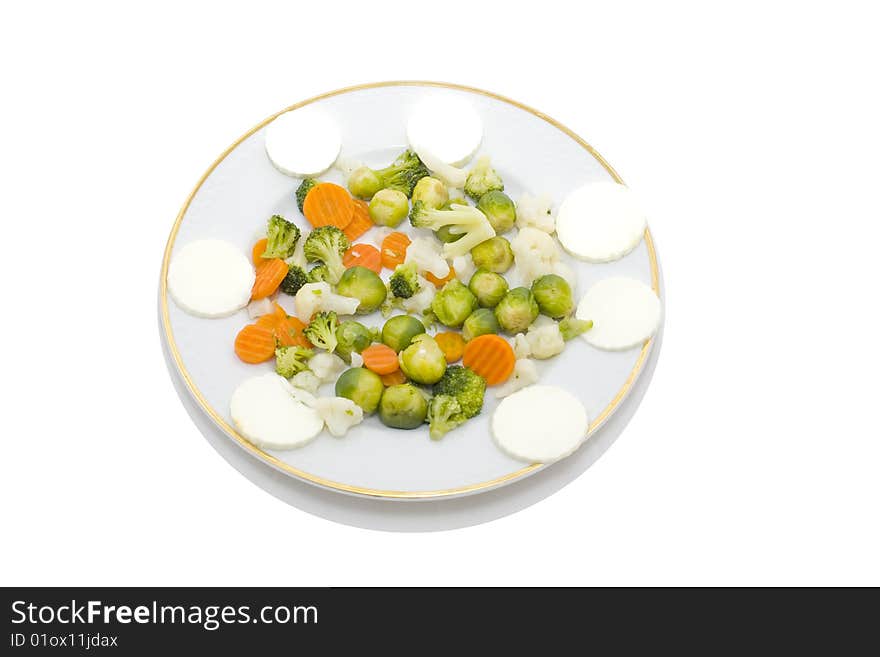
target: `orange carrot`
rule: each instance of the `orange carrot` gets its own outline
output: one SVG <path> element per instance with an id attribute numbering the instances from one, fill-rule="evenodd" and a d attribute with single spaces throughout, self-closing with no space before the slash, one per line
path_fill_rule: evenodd
<path id="1" fill-rule="evenodd" d="M 399 232 L 392 232 L 385 237 L 381 244 L 381 257 L 382 265 L 387 268 L 392 270 L 404 262 L 407 248 L 411 242 L 410 238 L 406 234 Z"/>
<path id="2" fill-rule="evenodd" d="M 355 244 L 347 250 L 343 256 L 343 263 L 346 268 L 351 268 L 357 266 L 364 267 L 370 269 L 376 273 L 380 273 L 382 268 L 380 252 L 374 246 L 367 244 Z"/>
<path id="3" fill-rule="evenodd" d="M 364 362 L 364 366 L 368 369 L 380 375 L 390 374 L 399 368 L 398 355 L 393 349 L 382 343 L 377 343 L 368 347 L 361 352 Z"/>
<path id="4" fill-rule="evenodd" d="M 252 252 L 253 264 L 258 267 L 265 263 L 267 261 L 261 257 L 266 249 L 268 240 L 266 238 L 262 238 L 255 243 Z"/>
<path id="5" fill-rule="evenodd" d="M 312 346 L 311 342 L 306 338 L 303 332 L 305 325 L 298 318 L 291 316 L 278 320 L 274 333 L 275 337 L 280 345 L 287 346 L 298 346 L 308 348 Z"/>
<path id="6" fill-rule="evenodd" d="M 434 338 L 440 348 L 443 352 L 446 359 L 447 363 L 452 363 L 461 359 L 465 348 L 465 343 L 463 337 L 458 332 L 443 332 L 435 335 Z"/>
<path id="7" fill-rule="evenodd" d="M 275 292 L 287 274 L 289 269 L 288 265 L 281 259 L 276 258 L 267 260 L 264 264 L 257 269 L 255 282 L 252 291 L 252 300 L 256 300 L 264 298 Z"/>
<path id="8" fill-rule="evenodd" d="M 465 345 L 463 355 L 463 364 L 485 379 L 488 385 L 494 385 L 506 381 L 514 370 L 515 357 L 512 347 L 504 338 L 494 334 L 484 334 L 473 339 Z"/>
<path id="9" fill-rule="evenodd" d="M 383 375 L 379 375 L 382 382 L 385 387 L 401 384 L 406 382 L 407 378 L 399 368 L 393 372 Z"/>
<path id="10" fill-rule="evenodd" d="M 273 358 L 275 351 L 275 338 L 270 328 L 257 324 L 248 324 L 237 335 L 234 342 L 234 350 L 237 356 L 244 362 L 254 364 L 263 362 Z"/>
<path id="11" fill-rule="evenodd" d="M 313 227 L 332 225 L 344 230 L 351 223 L 354 212 L 354 204 L 351 196 L 347 190 L 340 186 L 333 183 L 323 182 L 313 187 L 307 195 L 303 205 L 303 213 Z"/>
<path id="12" fill-rule="evenodd" d="M 425 272 L 425 278 L 432 283 L 438 288 L 440 288 L 448 282 L 452 280 L 456 276 L 454 268 L 450 266 L 448 275 L 445 278 L 441 279 L 435 276 L 429 272 Z"/>
<path id="13" fill-rule="evenodd" d="M 364 201 L 360 199 L 353 199 L 354 209 L 351 222 L 342 230 L 351 243 L 360 237 L 373 227 L 374 225 L 369 215 L 368 204 Z"/>

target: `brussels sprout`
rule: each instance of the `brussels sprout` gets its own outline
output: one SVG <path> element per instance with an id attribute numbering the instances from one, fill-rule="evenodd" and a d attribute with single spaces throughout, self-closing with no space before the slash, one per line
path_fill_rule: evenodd
<path id="1" fill-rule="evenodd" d="M 383 182 L 380 176 L 370 168 L 365 166 L 361 166 L 353 171 L 350 176 L 348 182 L 348 187 L 353 196 L 365 199 L 369 199 L 382 189 Z"/>
<path id="2" fill-rule="evenodd" d="M 410 384 L 401 384 L 388 387 L 384 392 L 380 401 L 379 412 L 380 420 L 387 426 L 400 429 L 413 429 L 422 425 L 427 415 L 427 401 L 424 394 L 417 388 Z"/>
<path id="3" fill-rule="evenodd" d="M 409 201 L 403 192 L 392 189 L 382 189 L 373 196 L 369 204 L 369 215 L 374 224 L 396 228 L 409 213 Z"/>
<path id="4" fill-rule="evenodd" d="M 426 334 L 419 334 L 414 337 L 409 346 L 398 355 L 401 369 L 408 378 L 416 383 L 427 385 L 432 385 L 441 379 L 446 369 L 446 359 L 437 342 L 430 336 Z"/>
<path id="5" fill-rule="evenodd" d="M 486 216 L 492 226 L 498 234 L 505 232 L 514 226 L 516 218 L 516 210 L 514 202 L 503 191 L 490 191 L 480 196 L 477 206 Z"/>
<path id="6" fill-rule="evenodd" d="M 398 353 L 408 347 L 415 336 L 426 332 L 425 326 L 417 318 L 407 315 L 399 315 L 389 319 L 385 324 L 382 330 L 381 336 L 382 342 L 393 349 Z"/>
<path id="7" fill-rule="evenodd" d="M 476 297 L 481 307 L 492 308 L 496 307 L 508 290 L 509 286 L 505 278 L 498 274 L 484 269 L 478 269 L 472 276 L 469 283 L 469 289 Z"/>
<path id="8" fill-rule="evenodd" d="M 488 308 L 479 308 L 472 313 L 465 321 L 462 327 L 462 336 L 465 341 L 469 341 L 476 337 L 486 334 L 497 334 L 500 330 L 499 324 L 493 310 Z"/>
<path id="9" fill-rule="evenodd" d="M 530 290 L 524 287 L 518 287 L 508 291 L 495 308 L 495 314 L 501 328 L 509 334 L 524 333 L 539 314 L 539 307 Z"/>
<path id="10" fill-rule="evenodd" d="M 478 306 L 477 299 L 469 288 L 456 279 L 447 282 L 435 296 L 430 307 L 434 314 L 441 323 L 450 327 L 459 327 L 464 321 Z"/>
<path id="11" fill-rule="evenodd" d="M 375 311 L 385 300 L 387 293 L 387 288 L 381 278 L 373 271 L 364 267 L 356 266 L 345 270 L 341 277 L 337 286 L 337 294 L 359 299 L 360 303 L 357 310 L 358 315 Z"/>
<path id="12" fill-rule="evenodd" d="M 365 413 L 371 413 L 375 411 L 379 404 L 384 388 L 381 378 L 373 372 L 362 367 L 348 369 L 340 375 L 335 384 L 335 392 L 337 396 L 348 398 L 360 406 Z"/>
<path id="13" fill-rule="evenodd" d="M 574 308 L 574 303 L 570 286 L 565 279 L 555 274 L 547 274 L 536 279 L 532 284 L 531 290 L 541 313 L 555 319 L 559 319 L 570 314 Z"/>
<path id="14" fill-rule="evenodd" d="M 471 254 L 475 265 L 480 268 L 497 273 L 504 273 L 513 265 L 514 259 L 514 255 L 509 242 L 506 238 L 497 236 L 480 243 L 471 250 Z"/>
<path id="15" fill-rule="evenodd" d="M 376 329 L 371 329 L 356 321 L 352 320 L 348 320 L 340 323 L 336 330 L 337 346 L 335 352 L 348 363 L 350 363 L 352 352 L 360 353 L 374 341 L 376 341 L 378 337 Z"/>
<path id="16" fill-rule="evenodd" d="M 444 243 L 451 243 L 460 239 L 464 236 L 464 232 L 458 233 L 451 233 L 452 226 L 448 225 L 447 226 L 443 226 L 436 231 L 435 234 L 440 241 Z"/>
<path id="17" fill-rule="evenodd" d="M 426 207 L 434 209 L 439 209 L 448 202 L 449 198 L 448 191 L 445 185 L 439 180 L 429 176 L 420 179 L 416 184 L 413 190 L 412 197 L 413 202 L 422 201 Z"/>

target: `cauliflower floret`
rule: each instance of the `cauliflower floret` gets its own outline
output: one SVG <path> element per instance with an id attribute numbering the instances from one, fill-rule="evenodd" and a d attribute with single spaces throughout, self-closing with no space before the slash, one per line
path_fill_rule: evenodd
<path id="1" fill-rule="evenodd" d="M 333 436 L 340 437 L 344 436 L 351 427 L 360 423 L 363 419 L 363 409 L 351 400 L 343 397 L 322 397 L 317 400 L 315 408 L 318 414 L 324 421 L 328 430 Z"/>
<path id="2" fill-rule="evenodd" d="M 532 358 L 543 359 L 548 359 L 562 352 L 564 348 L 565 344 L 562 334 L 557 324 L 551 320 L 549 324 L 544 323 L 538 324 L 533 324 L 528 330 L 525 337 L 528 342 Z"/>
<path id="3" fill-rule="evenodd" d="M 295 296 L 296 313 L 300 320 L 308 323 L 316 312 L 335 312 L 339 315 L 354 315 L 360 302 L 358 298 L 346 297 L 333 293 L 330 284 L 326 282 L 309 283 L 302 286 Z"/>
<path id="4" fill-rule="evenodd" d="M 267 297 L 253 301 L 248 304 L 247 309 L 248 317 L 251 319 L 255 319 L 261 316 L 269 314 L 273 312 L 273 305 L 271 299 Z"/>
<path id="5" fill-rule="evenodd" d="M 573 272 L 568 266 L 561 262 L 561 251 L 554 238 L 542 231 L 531 227 L 524 227 L 518 231 L 517 235 L 511 242 L 511 248 L 514 254 L 517 270 L 522 280 L 522 284 L 528 286 L 537 278 L 548 273 L 557 273 L 571 283 Z"/>
<path id="6" fill-rule="evenodd" d="M 290 384 L 297 389 L 306 391 L 314 395 L 317 391 L 321 384 L 321 380 L 310 370 L 303 370 L 290 379 Z"/>
<path id="7" fill-rule="evenodd" d="M 335 354 L 322 351 L 313 356 L 308 362 L 309 368 L 322 383 L 326 383 L 334 380 L 347 366 L 340 356 Z"/>
<path id="8" fill-rule="evenodd" d="M 414 263 L 419 272 L 429 272 L 440 279 L 444 279 L 449 273 L 449 264 L 440 254 L 439 240 L 429 237 L 420 237 L 412 240 L 406 250 L 405 263 Z"/>
<path id="9" fill-rule="evenodd" d="M 538 381 L 539 376 L 535 362 L 527 358 L 523 358 L 516 361 L 513 372 L 509 380 L 496 390 L 496 397 L 500 399 Z"/>
<path id="10" fill-rule="evenodd" d="M 350 364 L 352 368 L 362 367 L 364 363 L 364 360 L 361 354 L 353 350 L 350 355 L 351 362 Z"/>
<path id="11" fill-rule="evenodd" d="M 552 200 L 549 195 L 543 194 L 535 196 L 526 193 L 522 195 L 516 204 L 516 226 L 521 229 L 528 227 L 534 228 L 551 235 L 555 230 L 555 216 L 552 210 Z"/>
<path id="12" fill-rule="evenodd" d="M 452 262 L 452 266 L 455 271 L 457 278 L 465 284 L 467 284 L 476 269 L 473 259 L 470 253 L 455 257 Z"/>
<path id="13" fill-rule="evenodd" d="M 419 287 L 419 291 L 407 299 L 402 299 L 402 306 L 407 313 L 414 314 L 421 314 L 430 308 L 436 292 L 436 287 L 431 283 L 421 276 L 418 277 Z"/>
<path id="14" fill-rule="evenodd" d="M 515 334 L 513 348 L 515 357 L 518 359 L 523 359 L 531 357 L 531 348 L 528 340 L 525 334 L 521 333 Z"/>

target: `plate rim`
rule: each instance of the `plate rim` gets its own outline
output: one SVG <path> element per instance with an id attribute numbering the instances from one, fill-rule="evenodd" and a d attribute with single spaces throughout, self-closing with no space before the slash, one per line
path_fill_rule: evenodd
<path id="1" fill-rule="evenodd" d="M 613 167 L 588 143 L 566 126 L 538 110 L 502 95 L 475 87 L 454 83 L 420 80 L 395 80 L 360 84 L 336 89 L 293 104 L 271 115 L 246 132 L 221 153 L 200 178 L 186 199 L 176 218 L 166 243 L 161 267 L 159 296 L 163 337 L 177 369 L 189 393 L 207 416 L 226 434 L 252 455 L 276 469 L 317 486 L 345 493 L 379 499 L 441 499 L 487 491 L 526 477 L 549 465 L 537 463 L 526 465 L 517 470 L 484 482 L 446 489 L 411 491 L 373 489 L 334 481 L 301 470 L 264 451 L 246 439 L 209 404 L 189 375 L 177 346 L 171 326 L 168 302 L 167 275 L 171 252 L 184 217 L 198 191 L 220 163 L 244 141 L 283 113 L 335 96 L 368 89 L 399 86 L 433 87 L 450 89 L 478 94 L 506 103 L 540 118 L 561 131 L 590 153 L 617 183 L 625 184 Z M 609 403 L 589 425 L 587 439 L 598 430 L 616 410 L 631 390 L 643 368 L 654 342 L 653 336 L 644 345 L 627 379 Z M 646 227 L 644 235 L 651 272 L 651 287 L 661 300 L 658 263 L 650 229 Z"/>

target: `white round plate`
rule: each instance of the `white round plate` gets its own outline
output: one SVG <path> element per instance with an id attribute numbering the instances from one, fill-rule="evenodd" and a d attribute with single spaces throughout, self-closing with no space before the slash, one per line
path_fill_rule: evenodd
<path id="1" fill-rule="evenodd" d="M 482 413 L 436 442 L 429 439 L 426 427 L 410 431 L 392 430 L 372 416 L 339 439 L 325 432 L 305 447 L 287 452 L 258 449 L 236 432 L 228 413 L 232 392 L 243 379 L 272 369 L 271 363 L 254 366 L 240 362 L 232 350 L 234 336 L 249 320 L 245 311 L 223 319 L 203 319 L 186 314 L 169 299 L 166 281 L 168 265 L 176 250 L 197 239 L 214 238 L 231 241 L 248 254 L 257 234 L 271 214 L 280 214 L 307 230 L 309 226 L 296 207 L 294 192 L 300 181 L 278 172 L 266 156 L 263 131 L 277 114 L 258 124 L 222 154 L 197 184 L 174 223 L 164 255 L 160 284 L 160 320 L 169 354 L 185 386 L 202 411 L 224 433 L 252 455 L 290 476 L 333 490 L 361 496 L 399 500 L 448 498 L 487 491 L 522 479 L 547 466 L 521 463 L 505 455 L 494 445 L 489 432 L 491 414 L 498 403 L 489 387 Z M 406 147 L 406 121 L 411 107 L 429 95 L 455 95 L 472 104 L 483 120 L 484 136 L 478 153 L 488 153 L 505 182 L 505 190 L 515 201 L 522 192 L 549 193 L 558 205 L 569 192 L 590 181 L 621 179 L 589 145 L 565 127 L 534 110 L 489 92 L 450 84 L 422 82 L 388 82 L 343 89 L 299 103 L 283 111 L 313 105 L 337 121 L 342 137 L 342 156 L 384 167 Z M 583 402 L 591 420 L 588 444 L 629 393 L 643 369 L 654 339 L 633 350 L 612 353 L 595 349 L 582 340 L 572 340 L 560 356 L 539 363 L 540 383 L 564 386 Z M 589 264 L 565 257 L 577 272 L 576 301 L 594 283 L 604 277 L 625 275 L 642 280 L 660 294 L 658 263 L 649 230 L 642 243 L 621 260 L 605 264 Z M 364 324 L 382 327 L 383 318 L 379 313 L 359 318 Z M 345 184 L 341 173 L 332 169 L 319 178 Z M 293 299 L 282 294 L 278 301 L 293 314 Z M 372 242 L 376 228 L 357 241 Z M 332 384 L 323 388 L 321 394 L 332 394 Z M 400 229 L 413 231 L 405 222 Z M 516 285 L 515 271 L 509 278 Z"/>

